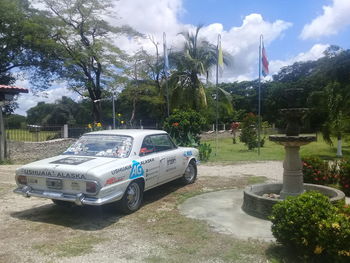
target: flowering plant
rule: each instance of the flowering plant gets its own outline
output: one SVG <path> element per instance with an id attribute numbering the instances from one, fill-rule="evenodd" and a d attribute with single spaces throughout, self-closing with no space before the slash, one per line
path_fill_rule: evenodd
<path id="1" fill-rule="evenodd" d="M 88 124 L 88 129 L 89 127 L 90 131 L 96 131 L 103 130 L 102 124 L 99 122 L 95 123 L 97 122 L 95 122 L 91 124 Z"/>
<path id="2" fill-rule="evenodd" d="M 348 159 L 343 159 L 339 161 L 339 183 L 341 187 L 343 192 L 348 196 L 350 195 L 350 160 Z"/>
<path id="3" fill-rule="evenodd" d="M 350 256 L 350 218 L 346 214 L 346 208 L 339 208 L 329 202 L 329 198 L 317 192 L 307 192 L 296 197 L 290 197 L 285 200 L 274 205 L 272 214 L 270 218 L 272 222 L 272 232 L 278 242 L 287 247 L 294 250 L 302 260 L 304 262 L 349 262 Z"/>
<path id="4" fill-rule="evenodd" d="M 310 183 L 323 185 L 336 183 L 338 178 L 337 170 L 336 168 L 337 164 L 336 163 L 332 164 L 317 157 L 303 157 L 302 160 L 304 180 L 305 183 Z"/>
<path id="5" fill-rule="evenodd" d="M 198 112 L 191 110 L 183 111 L 175 109 L 171 115 L 164 121 L 164 125 L 163 127 L 177 143 L 181 146 L 194 146 L 194 144 L 198 145 L 200 140 L 199 136 L 203 127 L 205 124 L 205 120 Z"/>

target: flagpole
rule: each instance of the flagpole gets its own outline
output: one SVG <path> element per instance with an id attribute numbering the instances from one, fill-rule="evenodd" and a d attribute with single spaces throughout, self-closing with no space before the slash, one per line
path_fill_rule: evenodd
<path id="1" fill-rule="evenodd" d="M 170 112 L 169 98 L 168 81 L 168 69 L 166 64 L 167 56 L 166 35 L 165 31 L 164 33 L 163 31 L 163 41 L 164 63 L 164 69 L 166 84 L 166 91 L 167 109 L 167 115 L 169 118 Z"/>
<path id="2" fill-rule="evenodd" d="M 217 56 L 216 73 L 216 127 L 215 131 L 216 139 L 216 150 L 215 155 L 217 158 L 218 148 L 218 119 L 219 115 L 218 110 L 218 87 L 219 69 L 219 50 L 221 43 L 221 36 L 222 35 L 218 34 L 217 49 Z"/>
<path id="3" fill-rule="evenodd" d="M 259 50 L 259 76 L 258 95 L 258 155 L 260 155 L 261 139 L 261 64 L 262 60 L 261 56 L 262 48 L 263 35 L 261 33 L 260 37 Z"/>

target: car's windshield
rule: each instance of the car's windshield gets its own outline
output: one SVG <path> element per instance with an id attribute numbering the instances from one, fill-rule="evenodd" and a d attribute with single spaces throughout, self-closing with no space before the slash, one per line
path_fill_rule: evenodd
<path id="1" fill-rule="evenodd" d="M 126 158 L 129 156 L 132 146 L 133 141 L 132 137 L 127 136 L 115 135 L 84 135 L 75 143 L 66 150 L 63 154 L 68 155 L 91 156 L 111 157 L 118 158 Z"/>

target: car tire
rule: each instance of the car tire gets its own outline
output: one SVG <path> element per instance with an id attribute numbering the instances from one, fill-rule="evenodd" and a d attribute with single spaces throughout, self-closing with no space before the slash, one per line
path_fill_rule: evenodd
<path id="1" fill-rule="evenodd" d="M 143 186 L 140 182 L 136 181 L 132 181 L 128 186 L 125 192 L 123 197 L 120 201 L 119 205 L 119 209 L 125 214 L 130 214 L 136 211 L 140 208 L 142 202 L 143 196 Z"/>
<path id="2" fill-rule="evenodd" d="M 54 204 L 61 207 L 69 208 L 73 207 L 74 204 L 71 202 L 59 200 L 53 199 L 51 199 Z"/>
<path id="3" fill-rule="evenodd" d="M 185 184 L 185 185 L 194 183 L 197 177 L 197 168 L 196 164 L 194 160 L 191 160 L 186 168 L 184 175 L 181 178 L 182 183 Z"/>

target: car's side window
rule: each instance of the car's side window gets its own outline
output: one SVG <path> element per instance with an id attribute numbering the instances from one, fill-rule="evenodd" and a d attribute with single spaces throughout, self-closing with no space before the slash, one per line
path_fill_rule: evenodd
<path id="1" fill-rule="evenodd" d="M 148 136 L 144 138 L 140 151 L 140 156 L 142 156 L 153 153 L 154 151 L 155 153 L 155 148 L 153 143 L 150 137 Z"/>
<path id="2" fill-rule="evenodd" d="M 166 134 L 163 134 L 159 135 L 155 135 L 151 136 L 152 140 L 153 143 L 155 147 L 155 151 L 158 152 L 169 150 L 176 148 L 176 147 L 170 139 L 168 135 Z"/>

